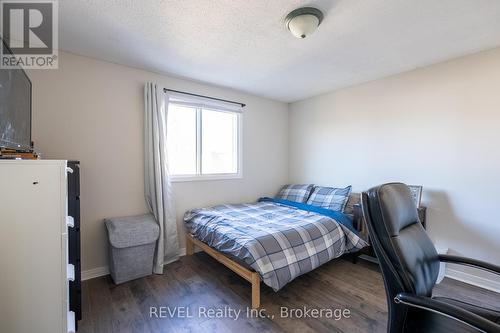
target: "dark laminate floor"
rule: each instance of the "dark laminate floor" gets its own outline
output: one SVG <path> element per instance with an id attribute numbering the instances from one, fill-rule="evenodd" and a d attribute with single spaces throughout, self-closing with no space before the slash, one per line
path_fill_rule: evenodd
<path id="1" fill-rule="evenodd" d="M 386 302 L 382 278 L 376 265 L 360 260 L 357 265 L 345 260 L 333 261 L 295 280 L 276 293 L 266 286 L 262 286 L 262 306 L 266 311 L 266 315 L 275 318 L 247 318 L 246 313 L 247 306 L 250 302 L 250 284 L 245 281 L 204 253 L 199 253 L 166 266 L 165 275 L 155 275 L 116 286 L 111 281 L 109 276 L 83 282 L 83 320 L 79 322 L 79 333 L 95 332 L 238 332 L 386 332 Z M 499 295 L 446 278 L 436 289 L 435 294 L 446 295 L 499 309 Z M 326 318 L 281 318 L 280 307 L 297 308 L 301 309 L 305 306 L 312 309 L 331 308 L 349 309 L 351 314 L 350 318 L 337 320 Z M 243 310 L 238 321 L 230 318 L 210 319 L 197 315 L 200 309 L 218 309 L 222 310 L 226 307 Z M 171 311 L 188 308 L 193 318 L 180 318 L 181 313 L 170 318 L 150 318 L 150 307 L 168 307 Z"/>

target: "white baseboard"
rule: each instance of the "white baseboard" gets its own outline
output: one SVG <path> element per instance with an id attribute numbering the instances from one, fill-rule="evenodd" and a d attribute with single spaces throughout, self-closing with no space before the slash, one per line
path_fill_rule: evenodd
<path id="1" fill-rule="evenodd" d="M 486 278 L 474 275 L 461 271 L 446 267 L 446 271 L 445 276 L 449 278 L 463 282 L 472 285 L 486 289 L 495 292 L 500 293 L 500 281 L 491 280 Z"/>
<path id="2" fill-rule="evenodd" d="M 109 270 L 108 266 L 102 266 L 104 267 L 99 267 L 88 270 L 82 271 L 81 274 L 81 280 L 83 281 L 99 277 L 104 276 L 109 274 Z"/>
<path id="3" fill-rule="evenodd" d="M 108 266 L 101 266 L 103 267 L 92 268 L 94 269 L 86 270 L 81 272 L 81 280 L 83 281 L 103 276 L 110 274 Z M 182 248 L 178 251 L 180 256 L 185 256 L 186 254 L 186 248 Z M 168 264 L 169 262 L 165 263 Z"/>
<path id="4" fill-rule="evenodd" d="M 360 255 L 359 258 L 363 259 L 372 263 L 379 264 L 378 260 L 377 259 L 377 258 L 363 254 L 364 255 Z"/>

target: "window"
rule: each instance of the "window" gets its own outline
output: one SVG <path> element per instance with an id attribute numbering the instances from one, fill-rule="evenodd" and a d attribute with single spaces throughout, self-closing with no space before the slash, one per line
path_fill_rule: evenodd
<path id="1" fill-rule="evenodd" d="M 173 181 L 191 180 L 241 178 L 241 139 L 240 132 L 241 114 L 239 105 L 228 105 L 229 103 L 218 102 L 212 103 L 210 99 L 183 96 L 179 94 L 173 94 L 167 93 L 168 97 L 167 142 L 167 147 L 169 170 Z"/>

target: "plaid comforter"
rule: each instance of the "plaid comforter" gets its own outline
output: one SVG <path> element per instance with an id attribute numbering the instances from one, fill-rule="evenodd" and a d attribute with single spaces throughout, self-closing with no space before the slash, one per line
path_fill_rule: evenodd
<path id="1" fill-rule="evenodd" d="M 345 253 L 356 251 L 367 245 L 365 241 L 343 224 L 330 217 L 276 202 L 258 202 L 250 204 L 221 205 L 209 208 L 197 209 L 186 212 L 184 219 L 187 229 L 198 239 L 231 258 L 250 267 L 261 275 L 263 282 L 277 291 L 292 280 Z"/>

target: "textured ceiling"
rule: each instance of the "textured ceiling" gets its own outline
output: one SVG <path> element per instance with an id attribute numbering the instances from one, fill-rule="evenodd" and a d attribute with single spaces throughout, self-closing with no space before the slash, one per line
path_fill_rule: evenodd
<path id="1" fill-rule="evenodd" d="M 279 0 L 89 0 L 64 0 L 60 2 L 60 45 L 63 50 L 157 72 L 168 73 L 196 80 L 220 85 L 287 102 L 295 101 L 343 87 L 375 79 L 491 48 L 500 46 L 500 0 L 337 0 L 323 1 Z M 324 11 L 326 17 L 317 32 L 304 40 L 296 39 L 284 28 L 283 19 L 290 10 L 309 4 Z"/>

